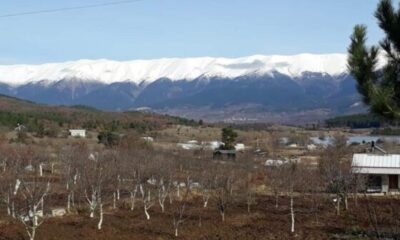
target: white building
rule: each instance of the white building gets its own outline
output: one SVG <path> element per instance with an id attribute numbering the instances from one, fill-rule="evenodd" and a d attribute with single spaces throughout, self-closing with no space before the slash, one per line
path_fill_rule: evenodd
<path id="1" fill-rule="evenodd" d="M 224 145 L 224 143 L 220 141 L 212 141 L 208 143 L 208 145 L 211 150 L 215 150 L 219 148 Z"/>
<path id="2" fill-rule="evenodd" d="M 307 144 L 307 149 L 310 151 L 315 151 L 317 148 L 318 147 L 314 144 L 309 144 L 308 146 Z"/>
<path id="3" fill-rule="evenodd" d="M 86 130 L 84 129 L 70 129 L 69 131 L 71 136 L 74 137 L 80 137 L 85 138 L 86 136 Z"/>
<path id="4" fill-rule="evenodd" d="M 154 138 L 147 136 L 148 137 L 144 137 L 140 138 L 147 142 L 154 142 Z"/>
<path id="5" fill-rule="evenodd" d="M 398 192 L 400 184 L 399 182 L 400 168 L 400 155 L 388 154 L 383 155 L 373 154 L 354 154 L 352 164 L 352 173 L 363 175 L 367 177 L 367 192 L 381 192 L 385 193 L 392 192 Z"/>
<path id="6" fill-rule="evenodd" d="M 235 146 L 235 150 L 238 151 L 244 151 L 245 149 L 245 145 L 241 143 L 237 143 Z"/>

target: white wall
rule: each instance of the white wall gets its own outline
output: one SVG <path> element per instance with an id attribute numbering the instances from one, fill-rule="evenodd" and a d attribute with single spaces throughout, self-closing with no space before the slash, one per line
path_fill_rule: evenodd
<path id="1" fill-rule="evenodd" d="M 86 137 L 86 130 L 69 130 L 71 136 L 76 137 Z"/>

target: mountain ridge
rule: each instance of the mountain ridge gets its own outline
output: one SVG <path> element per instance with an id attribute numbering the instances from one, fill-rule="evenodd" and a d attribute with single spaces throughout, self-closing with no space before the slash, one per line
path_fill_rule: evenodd
<path id="1" fill-rule="evenodd" d="M 108 111 L 123 111 L 147 108 L 152 111 L 197 119 L 216 121 L 224 121 L 228 119 L 248 119 L 289 123 L 298 121 L 299 116 L 306 121 L 322 120 L 325 118 L 343 114 L 364 112 L 365 108 L 356 89 L 356 82 L 347 72 L 346 55 L 314 55 L 305 54 L 294 56 L 266 56 L 258 55 L 246 58 L 217 60 L 210 58 L 200 58 L 193 62 L 186 59 L 163 59 L 160 64 L 149 61 L 145 62 L 156 69 L 138 68 L 139 64 L 131 69 L 129 63 L 114 62 L 114 68 L 110 68 L 107 61 L 97 66 L 98 61 L 93 61 L 96 66 L 90 65 L 74 66 L 82 61 L 70 62 L 69 68 L 62 64 L 53 70 L 47 68 L 36 70 L 32 67 L 23 67 L 23 73 L 18 73 L 19 66 L 11 66 L 7 71 L 14 68 L 13 76 L 15 81 L 5 81 L 4 66 L 0 66 L 0 93 L 40 103 L 55 105 L 85 105 Z M 101 78 L 101 73 L 108 71 L 115 77 Z M 128 80 L 129 76 L 137 71 L 141 74 Z M 198 63 L 200 67 L 194 73 L 190 72 Z M 145 80 L 139 80 L 144 76 L 150 77 Z M 163 67 L 162 61 L 167 61 L 167 65 Z M 326 58 L 321 63 L 318 58 Z M 41 68 L 49 65 L 37 65 Z M 305 61 L 310 57 L 313 61 Z"/>
<path id="2" fill-rule="evenodd" d="M 163 78 L 169 79 L 173 81 L 185 80 L 189 81 L 201 78 L 211 78 L 215 77 L 224 78 L 236 78 L 242 76 L 251 74 L 260 75 L 272 74 L 275 72 L 289 76 L 293 78 L 300 77 L 307 72 L 322 73 L 336 76 L 347 72 L 346 62 L 347 58 L 345 54 L 299 54 L 297 55 L 255 55 L 246 57 L 234 58 L 214 58 L 210 57 L 188 58 L 166 58 L 151 60 L 118 61 L 102 59 L 98 60 L 83 60 L 33 65 L 20 64 L 16 65 L 0 65 L 0 82 L 14 87 L 35 82 L 40 82 L 44 85 L 66 79 L 72 79 L 76 78 L 81 80 L 99 82 L 107 84 L 118 82 L 133 82 L 137 84 L 148 84 Z"/>

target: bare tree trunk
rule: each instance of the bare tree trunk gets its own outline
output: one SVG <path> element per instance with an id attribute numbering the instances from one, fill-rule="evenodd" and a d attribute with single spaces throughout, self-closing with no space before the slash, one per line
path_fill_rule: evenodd
<path id="1" fill-rule="evenodd" d="M 116 209 L 116 194 L 114 191 L 113 196 L 113 209 Z"/>
<path id="2" fill-rule="evenodd" d="M 135 207 L 135 194 L 131 192 L 131 198 L 130 196 L 131 202 L 131 211 L 133 211 Z"/>
<path id="3" fill-rule="evenodd" d="M 118 180 L 117 195 L 117 199 L 119 202 L 120 198 L 120 190 L 121 180 L 120 175 L 118 175 L 117 180 Z"/>
<path id="4" fill-rule="evenodd" d="M 75 204 L 74 191 L 73 192 L 72 190 L 71 195 L 71 199 L 72 205 L 74 208 Z"/>
<path id="5" fill-rule="evenodd" d="M 204 202 L 203 208 L 207 208 L 208 204 L 208 197 Z"/>
<path id="6" fill-rule="evenodd" d="M 14 201 L 12 201 L 11 206 L 11 213 L 13 218 L 16 218 L 15 211 L 15 206 Z"/>
<path id="7" fill-rule="evenodd" d="M 337 194 L 337 198 L 336 201 L 337 199 L 336 205 L 337 203 L 336 208 L 336 214 L 339 215 L 340 215 L 340 205 L 341 199 L 339 194 Z"/>
<path id="8" fill-rule="evenodd" d="M 178 237 L 178 228 L 175 228 L 175 237 Z"/>
<path id="9" fill-rule="evenodd" d="M 39 173 L 42 178 L 43 175 L 43 169 L 42 164 L 39 164 Z"/>
<path id="10" fill-rule="evenodd" d="M 10 202 L 10 197 L 8 193 L 7 195 L 6 203 L 7 207 L 7 215 L 11 216 L 9 215 L 11 215 Z"/>
<path id="11" fill-rule="evenodd" d="M 29 233 L 30 240 L 34 240 L 35 239 L 36 231 L 36 227 L 35 227 L 33 228 L 32 229 L 30 235 Z"/>
<path id="12" fill-rule="evenodd" d="M 98 230 L 101 230 L 103 221 L 103 205 L 101 202 L 99 205 L 99 212 L 100 218 L 98 224 Z"/>
<path id="13" fill-rule="evenodd" d="M 277 192 L 275 195 L 275 208 L 278 209 L 279 196 Z"/>
<path id="14" fill-rule="evenodd" d="M 293 198 L 293 193 L 291 193 L 290 198 L 290 204 L 291 220 L 291 232 L 294 233 L 295 231 L 295 217 L 293 203 L 294 205 L 293 201 L 294 203 Z"/>
<path id="15" fill-rule="evenodd" d="M 145 204 L 144 209 L 144 210 L 146 217 L 147 220 L 150 220 L 150 216 L 147 210 L 148 210 L 147 206 Z"/>
<path id="16" fill-rule="evenodd" d="M 67 212 L 70 213 L 71 199 L 71 193 L 68 193 L 67 200 Z"/>
<path id="17" fill-rule="evenodd" d="M 162 212 L 163 214 L 165 211 L 164 203 L 163 203 L 161 204 L 160 204 Z"/>

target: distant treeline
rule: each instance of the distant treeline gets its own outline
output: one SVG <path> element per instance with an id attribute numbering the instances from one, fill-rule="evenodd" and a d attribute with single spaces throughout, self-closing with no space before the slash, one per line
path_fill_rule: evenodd
<path id="1" fill-rule="evenodd" d="M 359 128 L 378 128 L 389 125 L 391 125 L 394 123 L 389 123 L 378 117 L 371 114 L 357 114 L 355 115 L 341 116 L 326 120 L 325 122 L 327 127 L 338 127 Z"/>
<path id="2" fill-rule="evenodd" d="M 28 131 L 35 131 L 42 125 L 56 125 L 60 127 L 75 126 L 80 125 L 80 127 L 87 129 L 105 129 L 111 131 L 115 131 L 123 129 L 134 129 L 140 132 L 144 132 L 159 129 L 163 127 L 162 125 L 176 124 L 190 126 L 196 126 L 200 123 L 196 121 L 178 117 L 166 116 L 152 116 L 154 117 L 149 119 L 139 115 L 127 117 L 126 119 L 120 120 L 114 120 L 108 121 L 103 119 L 95 114 L 90 117 L 78 114 L 66 115 L 58 112 L 42 111 L 44 112 L 37 111 L 33 112 L 16 112 L 4 110 L 0 110 L 0 126 L 14 128 L 19 124 L 24 125 Z M 127 113 L 127 115 L 134 115 L 134 113 Z M 88 119 L 82 119 L 83 116 Z"/>

